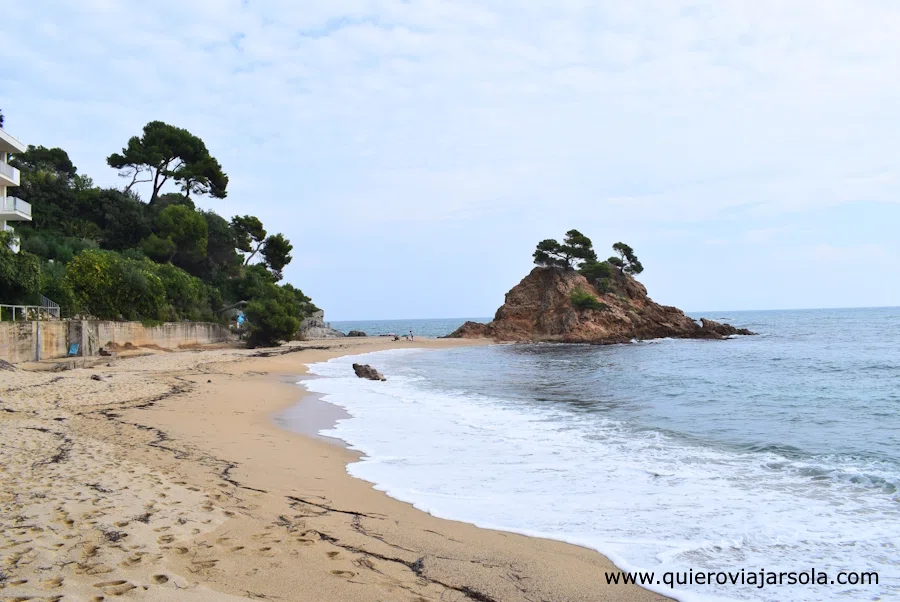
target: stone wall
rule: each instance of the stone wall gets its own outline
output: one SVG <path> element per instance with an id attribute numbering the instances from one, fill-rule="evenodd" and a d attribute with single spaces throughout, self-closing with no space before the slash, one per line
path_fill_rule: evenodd
<path id="1" fill-rule="evenodd" d="M 173 349 L 187 346 L 226 342 L 234 339 L 228 328 L 218 324 L 189 322 L 167 323 L 157 326 L 144 326 L 138 322 L 124 322 L 74 320 L 66 321 L 0 322 L 0 359 L 13 363 L 65 357 L 71 344 L 76 343 L 80 345 L 78 356 L 96 355 L 101 347 L 130 345 L 137 347 L 152 345 L 160 348 Z"/>

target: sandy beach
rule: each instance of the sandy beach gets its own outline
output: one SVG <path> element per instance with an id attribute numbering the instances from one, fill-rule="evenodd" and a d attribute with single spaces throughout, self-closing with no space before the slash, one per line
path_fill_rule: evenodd
<path id="1" fill-rule="evenodd" d="M 304 342 L 273 350 L 213 349 L 113 358 L 94 367 L 57 372 L 29 370 L 0 371 L 0 600 L 197 600 L 264 599 L 312 601 L 646 601 L 667 599 L 633 586 L 606 586 L 604 573 L 616 569 L 603 555 L 577 546 L 483 529 L 430 516 L 373 489 L 370 483 L 350 477 L 344 468 L 358 456 L 335 442 L 278 427 L 274 418 L 306 395 L 295 383 L 307 363 L 399 346 L 436 347 L 483 344 L 479 341 L 439 340 L 393 343 L 382 338 Z M 309 434 L 334 415 L 313 399 L 298 415 L 310 420 Z"/>

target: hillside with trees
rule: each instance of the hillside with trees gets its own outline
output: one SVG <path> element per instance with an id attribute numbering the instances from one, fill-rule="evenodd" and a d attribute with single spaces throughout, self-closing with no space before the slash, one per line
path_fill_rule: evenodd
<path id="1" fill-rule="evenodd" d="M 448 336 L 452 338 L 474 338 L 489 337 L 500 341 L 608 344 L 669 337 L 674 338 L 722 339 L 737 335 L 750 335 L 750 331 L 703 318 L 698 322 L 677 308 L 658 304 L 648 296 L 646 288 L 634 278 L 645 270 L 632 247 L 620 241 L 611 246 L 615 254 L 604 261 L 599 261 L 591 239 L 574 229 L 567 232 L 562 242 L 555 239 L 546 239 L 539 242 L 532 256 L 537 266 L 505 295 L 505 301 L 490 323 L 467 322 Z"/>
<path id="2" fill-rule="evenodd" d="M 126 182 L 121 189 L 96 187 L 90 177 L 79 172 L 64 149 L 29 146 L 27 152 L 14 156 L 10 163 L 21 170 L 21 186 L 13 194 L 32 205 L 33 222 L 20 224 L 14 233 L 20 238 L 21 252 L 15 255 L 8 249 L 6 232 L 0 245 L 0 286 L 4 303 L 35 303 L 41 294 L 59 303 L 67 315 L 116 320 L 167 321 L 191 320 L 222 321 L 222 309 L 241 301 L 249 302 L 244 310 L 251 325 L 251 344 L 269 344 L 292 338 L 301 319 L 316 309 L 309 298 L 292 285 L 281 283 L 284 268 L 291 262 L 293 246 L 282 233 L 269 234 L 258 217 L 247 215 L 224 218 L 215 212 L 196 208 L 194 197 L 226 198 L 229 178 L 200 138 L 183 129 L 154 120 L 145 126 L 141 135 L 130 138 L 120 152 L 110 154 L 106 161 Z M 142 183 L 150 184 L 151 193 L 146 202 L 135 188 Z M 166 185 L 177 187 L 177 192 L 163 192 Z"/>

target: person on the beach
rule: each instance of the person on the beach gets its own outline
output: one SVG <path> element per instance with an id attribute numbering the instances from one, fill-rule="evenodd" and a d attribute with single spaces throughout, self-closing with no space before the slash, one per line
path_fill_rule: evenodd
<path id="1" fill-rule="evenodd" d="M 410 329 L 410 331 L 409 340 L 412 341 L 414 340 L 413 333 Z"/>

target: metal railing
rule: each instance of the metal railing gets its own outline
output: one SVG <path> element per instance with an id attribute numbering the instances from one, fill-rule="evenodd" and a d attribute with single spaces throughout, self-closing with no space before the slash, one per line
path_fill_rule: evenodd
<path id="1" fill-rule="evenodd" d="M 54 319 L 55 317 L 50 314 L 46 309 L 41 306 L 29 305 L 14 305 L 0 304 L 0 321 L 34 321 Z"/>
<path id="2" fill-rule="evenodd" d="M 62 314 L 60 306 L 56 303 L 42 295 L 40 297 L 41 305 L 18 305 L 0 304 L 0 321 L 10 320 L 15 321 L 58 320 L 62 319 Z"/>
<path id="3" fill-rule="evenodd" d="M 48 314 L 58 320 L 61 318 L 61 312 L 59 304 L 51 300 L 43 295 L 40 296 L 41 305 L 41 309 Z"/>
<path id="4" fill-rule="evenodd" d="M 0 212 L 13 212 L 22 213 L 30 218 L 32 214 L 32 209 L 31 204 L 13 196 L 7 196 L 0 199 Z M 0 167 L 6 164 L 0 163 Z"/>
<path id="5" fill-rule="evenodd" d="M 20 182 L 20 174 L 19 170 L 4 162 L 0 161 L 0 174 L 10 179 L 18 186 Z"/>

